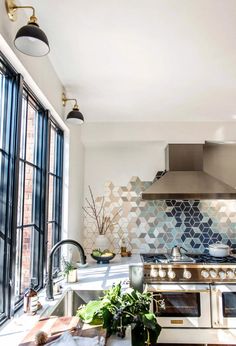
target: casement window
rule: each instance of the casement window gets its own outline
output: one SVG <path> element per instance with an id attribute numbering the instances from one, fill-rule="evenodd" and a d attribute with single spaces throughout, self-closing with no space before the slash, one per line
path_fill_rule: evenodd
<path id="1" fill-rule="evenodd" d="M 50 145 L 50 149 L 48 171 L 48 185 L 47 208 L 47 228 L 48 232 L 47 239 L 47 249 L 49 254 L 52 247 L 59 241 L 61 237 L 62 205 L 62 188 L 63 166 L 63 132 L 52 122 L 50 122 L 49 137 Z M 60 251 L 57 251 L 54 257 L 54 267 L 57 268 L 60 266 Z"/>
<path id="2" fill-rule="evenodd" d="M 17 216 L 16 245 L 15 278 L 15 296 L 16 302 L 21 298 L 26 288 L 29 287 L 30 281 L 33 278 L 36 289 L 42 287 L 43 283 L 43 247 L 45 227 L 44 221 L 45 217 L 45 208 L 44 204 L 45 198 L 46 174 L 46 159 L 48 148 L 47 135 L 48 121 L 47 112 L 40 106 L 27 89 L 24 88 L 22 101 L 21 124 L 19 159 L 18 201 Z"/>
<path id="3" fill-rule="evenodd" d="M 23 78 L 15 72 L 0 54 L 0 324 L 4 322 L 22 303 L 23 293 L 33 278 L 36 289 L 42 288 L 44 284 L 48 253 L 53 245 L 60 240 L 61 232 L 62 198 L 63 145 L 63 132 L 33 94 L 24 82 Z M 59 257 L 54 262 L 55 267 L 59 265 Z"/>
<path id="4" fill-rule="evenodd" d="M 15 239 L 14 234 L 15 217 L 16 205 L 14 204 L 15 200 L 17 186 L 15 184 L 17 177 L 17 171 L 15 163 L 15 159 L 19 140 L 18 136 L 19 124 L 18 115 L 21 108 L 21 101 L 20 94 L 22 90 L 22 80 L 21 76 L 17 75 L 5 61 L 0 54 L 0 324 L 4 322 L 10 315 L 12 287 L 13 287 L 13 280 L 12 271 L 14 251 L 14 243 Z"/>

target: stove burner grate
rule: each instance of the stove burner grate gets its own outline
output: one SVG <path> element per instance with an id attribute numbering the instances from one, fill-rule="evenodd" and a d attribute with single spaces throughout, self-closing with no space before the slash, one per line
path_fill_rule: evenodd
<path id="1" fill-rule="evenodd" d="M 231 263 L 232 264 L 236 264 L 236 257 L 231 256 L 223 257 L 215 257 L 211 256 L 208 254 L 186 254 L 186 256 L 193 260 L 194 263 L 216 264 L 220 263 L 225 264 Z M 171 260 L 171 259 L 170 255 L 166 254 L 141 254 L 144 263 L 178 263 L 177 261 Z M 179 263 L 180 263 L 185 261 L 179 261 Z"/>
<path id="2" fill-rule="evenodd" d="M 143 260 L 144 263 L 161 263 L 161 262 L 166 260 L 166 255 L 164 254 L 141 254 L 141 256 Z"/>
<path id="3" fill-rule="evenodd" d="M 228 263 L 236 264 L 236 258 L 232 256 L 221 257 L 217 257 L 211 256 L 208 254 L 190 254 L 189 257 L 193 258 L 196 262 L 197 263 L 207 263 L 212 264 L 223 263 L 227 264 Z"/>

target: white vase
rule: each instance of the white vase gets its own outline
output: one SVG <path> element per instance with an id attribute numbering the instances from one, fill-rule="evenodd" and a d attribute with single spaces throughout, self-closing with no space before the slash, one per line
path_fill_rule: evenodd
<path id="1" fill-rule="evenodd" d="M 97 235 L 95 242 L 95 249 L 99 249 L 103 251 L 103 250 L 111 248 L 110 247 L 110 242 L 108 238 L 107 239 L 106 235 L 99 235 L 101 234 Z"/>

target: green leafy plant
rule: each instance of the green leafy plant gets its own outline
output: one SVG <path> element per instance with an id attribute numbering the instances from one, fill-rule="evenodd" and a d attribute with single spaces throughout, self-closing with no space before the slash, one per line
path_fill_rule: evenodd
<path id="1" fill-rule="evenodd" d="M 109 290 L 105 291 L 105 295 L 98 300 L 92 301 L 78 309 L 77 316 L 86 323 L 95 324 L 101 324 L 107 329 L 108 337 L 112 334 L 116 334 L 121 337 L 125 337 L 125 331 L 127 326 L 131 325 L 132 329 L 132 339 L 133 345 L 138 346 L 151 345 L 151 343 L 155 343 L 160 333 L 161 328 L 154 313 L 150 312 L 150 305 L 153 298 L 151 293 L 147 292 L 141 293 L 133 288 L 128 288 L 123 293 L 121 283 L 115 285 Z M 161 306 L 163 306 L 163 300 L 157 300 L 157 303 Z"/>
<path id="2" fill-rule="evenodd" d="M 64 256 L 63 258 L 62 256 L 62 260 L 63 274 L 64 276 L 68 276 L 70 272 L 76 269 L 76 268 L 73 264 L 72 262 L 65 260 Z"/>

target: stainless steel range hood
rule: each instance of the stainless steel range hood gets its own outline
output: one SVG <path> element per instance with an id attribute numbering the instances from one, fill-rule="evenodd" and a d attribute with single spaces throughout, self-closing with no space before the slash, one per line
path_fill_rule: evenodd
<path id="1" fill-rule="evenodd" d="M 159 179 L 154 182 L 149 188 L 142 193 L 142 199 L 146 200 L 169 199 L 236 199 L 236 158 L 236 144 L 233 148 L 228 144 L 206 143 L 204 144 L 169 144 L 166 149 L 166 168 L 167 172 Z"/>

